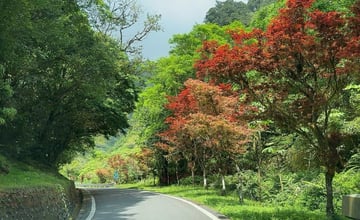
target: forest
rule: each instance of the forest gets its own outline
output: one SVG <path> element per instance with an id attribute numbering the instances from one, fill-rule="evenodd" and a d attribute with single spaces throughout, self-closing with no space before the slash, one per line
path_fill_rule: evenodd
<path id="1" fill-rule="evenodd" d="M 324 212 L 330 219 L 336 219 L 341 212 L 341 196 L 360 192 L 360 74 L 360 0 L 329 1 L 325 0 L 250 0 L 246 3 L 230 0 L 220 1 L 204 15 L 204 23 L 195 25 L 189 33 L 177 34 L 170 39 L 171 49 L 168 55 L 152 62 L 141 57 L 141 41 L 151 32 L 160 30 L 160 15 L 147 15 L 144 27 L 127 39 L 125 32 L 139 21 L 141 11 L 134 1 L 80 0 L 76 1 L 20 0 L 16 1 L 1 1 L 0 48 L 0 154 L 33 164 L 51 167 L 77 182 L 115 182 L 119 184 L 140 182 L 158 185 L 186 185 L 218 190 L 221 196 L 236 195 L 240 205 L 253 200 L 267 206 L 287 207 L 291 206 L 306 210 Z M 119 179 L 114 179 L 114 172 L 119 173 Z M 0 170 L 6 169 L 0 160 Z"/>

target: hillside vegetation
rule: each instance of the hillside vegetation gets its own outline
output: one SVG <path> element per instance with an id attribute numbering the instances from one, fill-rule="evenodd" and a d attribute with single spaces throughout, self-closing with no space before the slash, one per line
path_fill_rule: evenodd
<path id="1" fill-rule="evenodd" d="M 289 218 L 297 219 L 301 214 L 311 219 L 321 218 L 336 219 L 341 215 L 341 198 L 344 194 L 360 192 L 360 25 L 360 0 L 310 0 L 250 1 L 246 4 L 230 0 L 218 3 L 208 11 L 204 24 L 196 24 L 189 33 L 177 34 L 170 39 L 171 49 L 168 56 L 152 61 L 142 61 L 139 44 L 150 32 L 162 30 L 159 24 L 160 15 L 148 15 L 143 23 L 140 8 L 134 0 L 111 1 L 21 0 L 0 2 L 0 154 L 0 189 L 69 183 L 56 174 L 59 167 L 64 176 L 78 182 L 144 183 L 162 186 L 179 185 L 190 191 L 193 186 L 195 194 L 214 194 L 216 202 L 242 209 L 251 218 L 265 215 L 264 219 L 282 219 L 290 212 L 296 213 Z M 236 219 L 241 217 L 237 213 L 231 215 L 232 210 L 220 210 Z M 144 26 L 134 34 L 132 29 L 142 22 Z M 233 16 L 227 15 L 229 7 Z M 198 193 L 199 186 L 205 189 Z M 215 204 L 205 200 L 200 202 Z"/>
<path id="2" fill-rule="evenodd" d="M 146 64 L 146 86 L 140 93 L 130 120 L 130 129 L 109 152 L 97 152 L 83 161 L 89 164 L 79 170 L 76 161 L 63 167 L 63 172 L 71 173 L 77 181 L 130 183 L 135 182 L 146 182 L 159 185 L 193 185 L 215 190 L 226 198 L 235 199 L 233 205 L 243 206 L 251 201 L 266 207 L 282 207 L 286 209 L 315 211 L 310 219 L 316 219 L 319 211 L 331 219 L 336 219 L 341 213 L 341 195 L 359 192 L 360 151 L 359 146 L 359 34 L 358 27 L 360 12 L 360 2 L 356 0 L 327 1 L 323 0 L 309 0 L 303 1 L 290 0 L 275 2 L 257 10 L 246 25 L 236 19 L 220 27 L 216 21 L 195 25 L 189 33 L 174 35 L 170 41 L 172 47 L 168 56 Z M 282 218 L 282 214 L 276 215 L 274 210 L 263 219 Z M 92 161 L 102 162 L 97 170 Z M 257 216 L 255 206 L 249 215 Z M 216 7 L 220 10 L 224 5 L 219 3 Z M 118 171 L 120 178 L 113 178 Z M 89 166 L 93 169 L 85 171 Z"/>
<path id="3" fill-rule="evenodd" d="M 32 166 L 28 164 L 13 160 L 8 159 L 1 155 L 0 156 L 0 164 L 2 171 L 0 174 L 0 191 L 6 191 L 12 189 L 30 188 L 34 188 L 42 186 L 52 186 L 58 184 L 65 186 L 69 184 L 69 180 L 63 176 L 57 174 L 56 170 L 52 170 L 47 167 L 42 166 L 36 167 Z"/>

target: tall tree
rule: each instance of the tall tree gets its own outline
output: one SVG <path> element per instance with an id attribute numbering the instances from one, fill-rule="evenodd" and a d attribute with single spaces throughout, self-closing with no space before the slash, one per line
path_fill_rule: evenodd
<path id="1" fill-rule="evenodd" d="M 221 1 L 216 1 L 216 6 L 212 8 L 210 8 L 206 14 L 205 18 L 205 22 L 208 23 L 213 23 L 222 26 L 228 25 L 236 20 L 241 22 L 246 25 L 249 24 L 250 19 L 251 15 L 251 11 L 249 9 L 246 4 L 241 1 L 227 0 L 223 2 Z"/>
<path id="2" fill-rule="evenodd" d="M 242 1 L 227 0 L 225 1 L 216 1 L 216 5 L 208 10 L 205 17 L 205 23 L 213 23 L 222 26 L 228 25 L 236 21 L 240 22 L 247 26 L 249 25 L 254 12 L 255 12 L 268 5 L 275 2 L 277 0 L 249 0 L 246 4 Z"/>
<path id="3" fill-rule="evenodd" d="M 265 30 L 273 18 L 278 15 L 279 10 L 285 6 L 285 1 L 283 0 L 281 1 L 277 1 L 273 3 L 263 7 L 256 11 L 253 15 L 250 22 L 249 26 L 252 28 L 259 28 L 263 30 Z"/>
<path id="4" fill-rule="evenodd" d="M 97 134 L 114 135 L 127 127 L 127 114 L 133 109 L 136 96 L 136 90 L 134 86 L 133 69 L 126 55 L 122 51 L 118 43 L 107 37 L 101 36 L 93 31 L 85 15 L 75 2 L 42 0 L 30 1 L 25 0 L 21 2 L 11 2 L 3 3 L 3 9 L 6 13 L 5 26 L 2 36 L 9 43 L 2 45 L 4 49 L 1 55 L 1 65 L 5 67 L 3 78 L 11 87 L 13 94 L 11 101 L 12 106 L 18 111 L 15 119 L 1 128 L 0 137 L 1 142 L 8 147 L 7 151 L 20 158 L 30 158 L 52 166 L 69 159 L 74 151 L 82 150 L 87 146 L 93 146 L 92 137 Z M 12 6 L 17 9 L 16 13 L 11 12 Z"/>
<path id="5" fill-rule="evenodd" d="M 248 8 L 253 12 L 257 11 L 262 8 L 266 6 L 275 2 L 277 1 L 275 0 L 249 0 L 247 3 Z"/>
<path id="6" fill-rule="evenodd" d="M 8 123 L 14 118 L 16 114 L 16 110 L 12 107 L 11 108 L 10 100 L 13 93 L 13 91 L 11 87 L 6 79 L 5 74 L 5 70 L 4 66 L 0 64 L 0 126 L 4 125 L 4 124 Z"/>
<path id="7" fill-rule="evenodd" d="M 88 14 L 92 25 L 97 31 L 107 36 L 111 36 L 117 40 L 121 46 L 121 50 L 129 54 L 138 55 L 141 51 L 141 47 L 138 43 L 144 39 L 153 31 L 158 31 L 162 29 L 159 23 L 162 15 L 153 15 L 147 14 L 145 20 L 143 20 L 143 12 L 141 7 L 136 0 L 96 0 L 98 1 L 90 0 L 84 0 L 82 6 Z"/>
<path id="8" fill-rule="evenodd" d="M 296 133 L 308 141 L 308 148 L 312 150 L 325 168 L 326 192 L 327 197 L 326 211 L 329 216 L 334 216 L 333 193 L 332 182 L 337 168 L 341 162 L 341 157 L 338 148 L 343 142 L 343 134 L 340 130 L 330 126 L 333 119 L 332 115 L 341 104 L 345 94 L 344 90 L 348 84 L 358 79 L 359 63 L 359 30 L 358 26 L 360 1 L 355 1 L 351 16 L 346 16 L 337 12 L 324 12 L 317 10 L 310 10 L 313 0 L 300 1 L 296 0 L 288 0 L 285 8 L 280 11 L 280 15 L 273 20 L 265 32 L 258 30 L 254 30 L 249 33 L 243 32 L 232 33 L 233 43 L 220 46 L 215 43 L 204 43 L 202 58 L 197 65 L 199 77 L 210 77 L 214 79 L 230 80 L 239 85 L 247 95 L 248 99 L 257 103 L 262 111 L 263 116 L 272 119 L 279 127 Z"/>

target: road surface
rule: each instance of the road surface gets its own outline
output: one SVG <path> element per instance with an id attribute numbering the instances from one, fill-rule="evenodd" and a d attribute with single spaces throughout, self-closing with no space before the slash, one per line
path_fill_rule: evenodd
<path id="1" fill-rule="evenodd" d="M 104 188 L 106 189 L 86 189 L 85 192 L 83 207 L 79 213 L 78 220 L 109 220 L 113 219 L 122 220 L 191 220 L 211 220 L 226 219 L 226 217 L 215 213 L 184 200 L 160 194 L 130 189 Z"/>

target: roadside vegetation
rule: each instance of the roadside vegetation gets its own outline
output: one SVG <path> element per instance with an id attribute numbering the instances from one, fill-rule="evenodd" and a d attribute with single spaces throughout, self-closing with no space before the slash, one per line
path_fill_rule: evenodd
<path id="1" fill-rule="evenodd" d="M 212 188 L 206 189 L 200 186 L 176 186 L 174 185 L 165 187 L 152 186 L 141 183 L 137 184 L 131 184 L 119 185 L 120 188 L 133 188 L 171 195 L 186 199 L 200 205 L 204 205 L 219 213 L 231 219 L 248 220 L 246 219 L 255 220 L 273 220 L 277 219 L 286 220 L 300 220 L 304 219 L 315 220 L 324 220 L 328 219 L 325 213 L 318 210 L 312 211 L 303 207 L 303 206 L 295 204 L 298 200 L 296 196 L 292 196 L 291 200 L 295 203 L 282 206 L 275 204 L 266 204 L 247 199 L 245 199 L 241 205 L 239 202 L 237 192 L 233 191 L 228 192 L 226 196 L 221 195 L 220 190 Z M 337 219 L 345 219 L 347 218 L 338 216 Z"/>
<path id="2" fill-rule="evenodd" d="M 28 164 L 13 160 L 8 159 L 1 155 L 0 156 L 0 166 L 2 170 L 0 173 L 0 191 L 5 191 L 11 189 L 34 188 L 40 186 L 53 186 L 59 184 L 63 186 L 70 184 L 69 180 L 63 176 L 52 170 L 39 164 L 41 167 L 35 167 Z"/>
<path id="3" fill-rule="evenodd" d="M 159 15 L 149 15 L 142 20 L 142 11 L 136 1 L 118 1 L 109 8 L 104 1 L 82 1 L 21 0 L 17 1 L 0 1 L 0 132 L 0 187 L 15 187 L 36 186 L 40 184 L 54 184 L 62 181 L 57 169 L 63 164 L 70 162 L 77 153 L 93 149 L 95 145 L 94 137 L 103 135 L 108 137 L 123 133 L 129 127 L 128 116 L 133 110 L 141 82 L 139 77 L 142 73 L 140 66 L 142 62 L 139 43 L 151 32 L 160 30 Z M 111 33 L 115 31 L 119 34 L 115 38 Z M 144 22 L 143 26 L 137 24 Z"/>
<path id="4" fill-rule="evenodd" d="M 276 219 L 314 219 L 312 220 L 328 219 L 325 211 L 325 199 L 323 177 L 320 172 L 316 173 L 305 172 L 296 174 L 292 173 L 286 174 L 282 173 L 284 182 L 282 191 L 276 174 L 272 173 L 263 177 L 262 195 L 260 195 L 258 181 L 255 173 L 252 181 L 247 179 L 241 191 L 243 199 L 239 198 L 239 181 L 233 176 L 227 176 L 226 180 L 228 187 L 225 195 L 222 192 L 222 186 L 218 176 L 211 176 L 209 179 L 209 186 L 206 190 L 202 185 L 200 176 L 196 177 L 197 181 L 197 185 L 193 186 L 190 178 L 186 178 L 180 181 L 179 185 L 164 186 L 154 185 L 153 180 L 149 179 L 130 184 L 119 184 L 118 188 L 132 188 L 157 192 L 177 196 L 207 206 L 232 219 L 261 219 L 265 220 Z M 335 219 L 347 219 L 341 214 L 342 195 L 350 194 L 360 190 L 360 172 L 349 171 L 349 172 L 338 174 L 334 180 L 334 191 L 336 214 Z M 257 196 L 262 196 L 261 200 L 253 198 Z M 248 173 L 248 177 L 252 174 Z"/>
<path id="5" fill-rule="evenodd" d="M 140 93 L 130 120 L 130 128 L 125 136 L 118 136 L 116 143 L 87 154 L 62 167 L 62 172 L 77 181 L 131 183 L 147 181 L 160 186 L 177 185 L 181 188 L 155 188 L 161 190 L 171 189 L 200 196 L 210 194 L 217 198 L 200 201 L 235 219 L 295 219 L 340 219 L 341 213 L 341 200 L 343 195 L 360 192 L 359 177 L 359 140 L 360 135 L 359 118 L 359 30 L 360 2 L 356 0 L 327 1 L 323 0 L 308 0 L 304 1 L 288 0 L 284 1 L 249 1 L 251 19 L 241 23 L 235 13 L 232 22 L 219 20 L 225 17 L 226 8 L 234 2 L 230 1 L 219 4 L 209 12 L 205 24 L 196 24 L 189 33 L 174 35 L 170 41 L 172 46 L 169 55 L 143 66 L 146 71 L 144 88 Z M 239 3 L 239 10 L 247 7 Z M 244 215 L 238 214 L 237 209 L 242 210 Z M 260 2 L 264 5 L 252 5 Z"/>
<path id="6" fill-rule="evenodd" d="M 188 197 L 210 206 L 234 219 L 340 219 L 342 195 L 360 192 L 360 61 L 360 0 L 279 0 L 250 0 L 246 3 L 236 3 L 232 0 L 217 3 L 207 14 L 203 24 L 196 24 L 189 33 L 177 34 L 170 39 L 171 49 L 168 56 L 152 61 L 144 61 L 141 56 L 141 42 L 150 32 L 162 30 L 159 25 L 160 15 L 148 15 L 141 30 L 129 36 L 140 21 L 142 11 L 134 0 L 65 1 L 35 0 L 21 0 L 0 2 L 0 155 L 0 188 L 58 183 L 57 169 L 65 176 L 77 182 L 105 183 L 114 181 L 118 184 L 141 183 L 162 186 L 177 185 L 169 188 L 151 188 Z"/>

